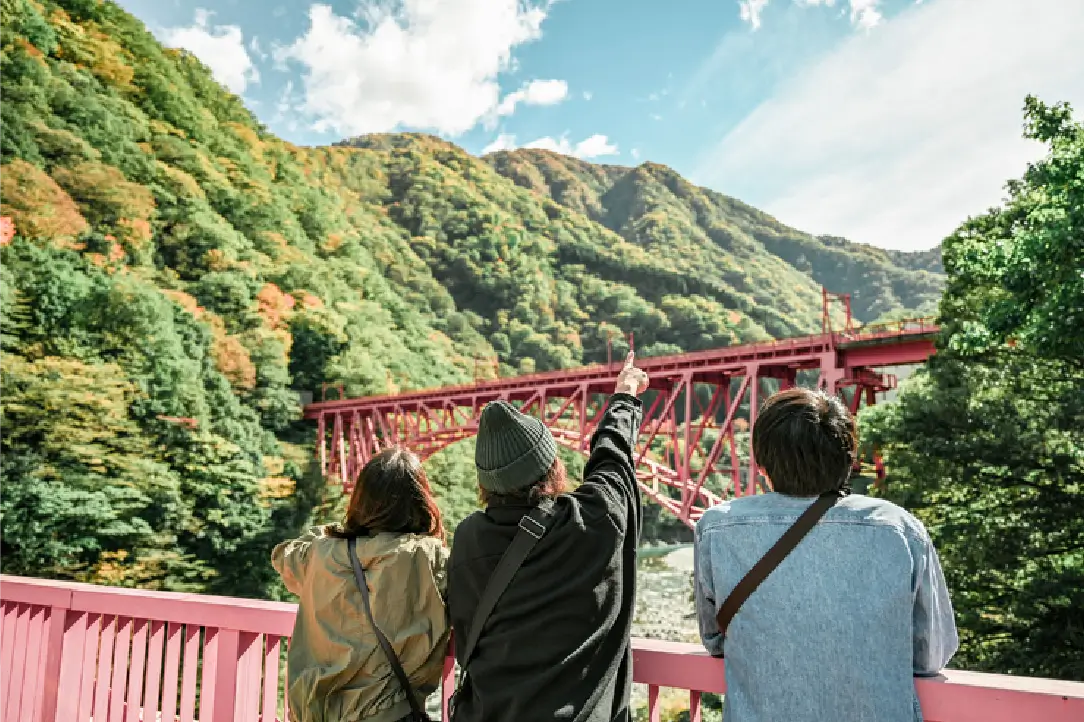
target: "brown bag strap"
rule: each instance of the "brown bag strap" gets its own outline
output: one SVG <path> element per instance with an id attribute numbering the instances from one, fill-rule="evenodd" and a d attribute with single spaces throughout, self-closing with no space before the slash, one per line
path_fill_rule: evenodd
<path id="1" fill-rule="evenodd" d="M 356 582 L 361 592 L 365 614 L 376 636 L 378 642 L 389 662 L 393 673 L 405 693 L 412 712 L 411 719 L 415 722 L 430 722 L 429 718 L 410 683 L 407 675 L 398 657 L 386 636 L 377 626 L 372 613 L 368 587 L 366 578 L 355 549 L 356 539 L 347 539 L 347 547 Z"/>
<path id="2" fill-rule="evenodd" d="M 795 522 L 749 571 L 738 583 L 722 605 L 716 617 L 718 627 L 721 635 L 725 638 L 729 624 L 746 600 L 799 543 L 821 518 L 841 497 L 840 492 L 829 492 L 822 495 L 806 510 L 801 514 Z"/>

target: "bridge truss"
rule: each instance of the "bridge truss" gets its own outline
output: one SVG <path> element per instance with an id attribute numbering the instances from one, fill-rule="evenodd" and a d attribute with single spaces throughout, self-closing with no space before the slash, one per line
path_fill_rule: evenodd
<path id="1" fill-rule="evenodd" d="M 636 451 L 638 476 L 643 493 L 691 527 L 705 509 L 723 499 L 767 490 L 766 480 L 758 474 L 749 434 L 761 403 L 771 392 L 800 384 L 840 393 L 853 411 L 895 386 L 895 377 L 877 371 L 883 367 L 920 363 L 932 354 L 936 328 L 927 318 L 855 330 L 849 326 L 839 333 L 827 328 L 819 335 L 638 360 L 636 364 L 650 375 L 651 384 L 644 397 L 644 418 Z M 323 473 L 351 489 L 365 463 L 382 448 L 398 444 L 412 449 L 424 460 L 448 446 L 476 434 L 480 412 L 489 401 L 503 399 L 544 421 L 560 445 L 585 454 L 622 364 L 611 363 L 393 395 L 319 402 L 305 407 L 305 417 L 317 421 L 317 452 Z"/>

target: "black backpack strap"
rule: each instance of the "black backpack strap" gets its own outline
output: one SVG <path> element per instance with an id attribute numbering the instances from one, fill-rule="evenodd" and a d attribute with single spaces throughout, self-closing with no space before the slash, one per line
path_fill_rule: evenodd
<path id="1" fill-rule="evenodd" d="M 418 700 L 399 659 L 387 638 L 375 623 L 371 608 L 369 592 L 364 572 L 357 555 L 355 548 L 356 539 L 347 539 L 348 552 L 356 581 L 362 595 L 364 611 L 377 638 L 378 642 L 389 661 L 393 671 L 401 687 L 406 691 L 407 697 L 414 718 L 417 722 L 428 721 L 429 717 Z"/>
<path id="2" fill-rule="evenodd" d="M 472 621 L 469 635 L 459 660 L 461 669 L 465 672 L 488 618 L 515 575 L 531 551 L 552 526 L 555 520 L 553 500 L 546 499 L 521 518 L 518 531 L 493 572 L 481 596 Z"/>
<path id="3" fill-rule="evenodd" d="M 738 583 L 719 609 L 716 619 L 720 634 L 725 638 L 729 624 L 745 601 L 789 554 L 832 506 L 841 498 L 839 492 L 829 492 L 822 495 L 798 517 L 794 524 L 786 530 L 782 536 L 747 573 Z"/>

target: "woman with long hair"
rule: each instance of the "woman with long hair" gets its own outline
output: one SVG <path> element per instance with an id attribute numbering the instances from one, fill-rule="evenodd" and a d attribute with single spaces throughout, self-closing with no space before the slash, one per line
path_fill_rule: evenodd
<path id="1" fill-rule="evenodd" d="M 301 598 L 288 656 L 288 695 L 291 722 L 393 722 L 423 718 L 422 705 L 439 681 L 450 635 L 444 601 L 447 556 L 442 518 L 417 455 L 403 449 L 388 449 L 374 456 L 361 471 L 342 523 L 316 528 L 300 538 L 279 544 L 272 553 L 272 562 L 288 590 Z"/>

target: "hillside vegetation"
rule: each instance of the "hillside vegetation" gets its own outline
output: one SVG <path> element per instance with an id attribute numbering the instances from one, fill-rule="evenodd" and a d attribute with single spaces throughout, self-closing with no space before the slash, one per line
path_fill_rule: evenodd
<path id="1" fill-rule="evenodd" d="M 935 299 L 941 282 L 936 261 L 802 234 L 739 202 L 689 184 L 668 168 L 648 163 L 634 169 L 594 166 L 551 154 L 522 151 L 481 160 L 438 138 L 411 134 L 366 137 L 328 148 L 298 148 L 275 137 L 191 55 L 161 47 L 143 25 L 110 1 L 3 0 L 0 200 L 17 233 L 2 249 L 3 358 L 2 563 L 5 572 L 257 596 L 282 594 L 266 560 L 270 546 L 312 518 L 332 515 L 340 502 L 311 465 L 312 429 L 299 421 L 298 391 L 317 391 L 324 381 L 341 382 L 352 396 L 469 381 L 475 375 L 562 368 L 604 359 L 608 336 L 619 354 L 629 331 L 644 355 L 738 343 L 819 330 L 820 284 L 855 293 L 859 319 L 904 312 Z M 432 460 L 434 481 L 453 523 L 475 503 L 468 444 Z"/>
<path id="2" fill-rule="evenodd" d="M 485 159 L 505 177 L 588 217 L 660 257 L 672 257 L 686 275 L 705 278 L 730 293 L 750 293 L 758 304 L 773 307 L 793 289 L 810 281 L 834 291 L 851 293 L 854 312 L 859 321 L 871 321 L 904 309 L 932 311 L 942 285 L 940 247 L 917 253 L 888 251 L 834 237 L 814 237 L 785 226 L 767 214 L 737 200 L 690 183 L 668 167 L 646 162 L 635 168 L 597 165 L 546 151 L 522 150 L 496 152 Z"/>

